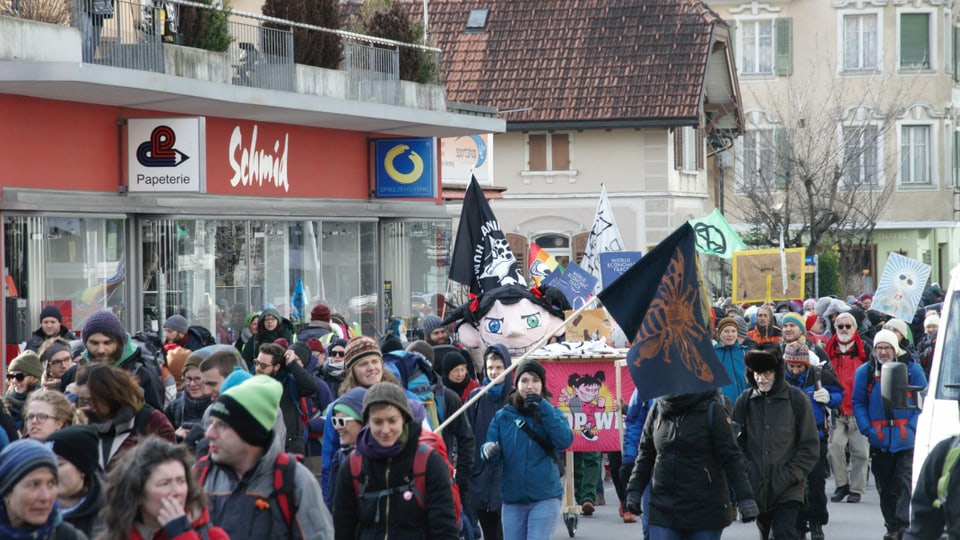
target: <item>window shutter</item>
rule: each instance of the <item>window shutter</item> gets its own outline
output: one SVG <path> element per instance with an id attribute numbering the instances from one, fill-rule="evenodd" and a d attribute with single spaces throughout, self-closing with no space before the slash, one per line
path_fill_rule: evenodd
<path id="1" fill-rule="evenodd" d="M 682 128 L 673 128 L 674 167 L 678 170 L 682 168 L 683 162 Z"/>
<path id="2" fill-rule="evenodd" d="M 528 136 L 528 147 L 529 157 L 528 170 L 533 171 L 546 171 L 546 134 L 532 134 Z"/>
<path id="3" fill-rule="evenodd" d="M 792 18 L 778 18 L 775 22 L 774 34 L 775 46 L 775 74 L 778 76 L 788 76 L 792 75 Z"/>
<path id="4" fill-rule="evenodd" d="M 570 139 L 569 134 L 563 133 L 555 133 L 551 135 L 551 150 L 552 166 L 551 170 L 556 171 L 563 171 L 570 170 L 569 147 Z"/>
<path id="5" fill-rule="evenodd" d="M 527 263 L 527 252 L 529 245 L 528 239 L 524 235 L 512 233 L 506 233 L 505 237 L 511 250 L 516 258 L 521 269 L 526 277 L 529 278 Z"/>
<path id="6" fill-rule="evenodd" d="M 950 45 L 952 48 L 953 80 L 956 82 L 960 81 L 960 60 L 957 48 L 960 40 L 960 28 L 953 25 L 951 35 L 952 37 Z"/>
<path id="7" fill-rule="evenodd" d="M 952 168 L 952 187 L 956 187 L 960 186 L 960 139 L 956 130 L 951 131 L 952 139 L 952 155 L 953 159 Z"/>
<path id="8" fill-rule="evenodd" d="M 901 45 L 900 62 L 900 67 L 929 67 L 930 58 L 929 49 L 929 15 L 924 13 L 908 13 L 901 15 L 900 24 L 900 41 Z"/>
<path id="9" fill-rule="evenodd" d="M 590 232 L 583 232 L 573 236 L 572 241 L 572 247 L 574 262 L 580 264 L 584 255 L 589 237 Z"/>
<path id="10" fill-rule="evenodd" d="M 704 169 L 704 144 L 705 140 L 704 131 L 702 128 L 696 128 L 695 131 L 696 142 L 694 146 L 694 150 L 696 154 L 696 169 L 700 170 Z M 718 155 L 716 159 L 719 159 Z"/>

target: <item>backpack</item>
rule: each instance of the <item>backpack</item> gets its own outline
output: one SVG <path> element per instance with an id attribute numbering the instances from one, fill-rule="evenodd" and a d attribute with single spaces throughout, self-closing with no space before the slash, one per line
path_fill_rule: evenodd
<path id="1" fill-rule="evenodd" d="M 292 527 L 293 517 L 298 511 L 297 505 L 295 476 L 296 466 L 301 456 L 281 451 L 275 459 L 273 471 L 273 492 L 271 496 L 275 498 L 288 528 Z M 211 468 L 209 454 L 199 458 L 196 466 L 195 474 L 202 490 L 206 478 Z"/>
<path id="2" fill-rule="evenodd" d="M 216 344 L 216 340 L 209 330 L 205 327 L 197 325 L 189 327 L 188 331 L 192 330 L 196 331 L 199 335 L 201 339 L 202 344 L 204 347 Z"/>
<path id="3" fill-rule="evenodd" d="M 445 409 L 444 388 L 438 377 L 424 357 L 420 353 L 401 351 L 394 351 L 384 356 L 384 363 L 392 366 L 399 375 L 400 382 L 409 397 L 415 398 L 422 402 L 428 414 L 428 419 L 432 427 L 436 428 L 445 419 Z"/>
<path id="4" fill-rule="evenodd" d="M 426 510 L 426 467 L 430 452 L 434 451 L 441 456 L 448 469 L 458 528 L 462 524 L 461 517 L 462 505 L 459 487 L 454 480 L 455 471 L 447 456 L 446 446 L 441 435 L 435 432 L 423 430 L 419 437 L 419 445 L 413 463 L 412 478 L 410 484 L 397 486 L 372 493 L 365 493 L 365 482 L 361 481 L 363 458 L 356 450 L 352 451 L 349 457 L 351 477 L 353 481 L 354 493 L 359 502 L 368 499 L 374 499 L 394 493 L 412 492 L 421 509 Z"/>

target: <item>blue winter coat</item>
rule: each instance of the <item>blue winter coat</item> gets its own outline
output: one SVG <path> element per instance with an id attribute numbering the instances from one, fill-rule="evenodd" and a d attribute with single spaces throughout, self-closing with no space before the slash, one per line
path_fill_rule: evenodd
<path id="1" fill-rule="evenodd" d="M 872 359 L 859 367 L 855 374 L 852 400 L 855 418 L 860 432 L 867 436 L 871 447 L 893 453 L 914 448 L 917 422 L 920 411 L 912 409 L 896 409 L 889 417 L 884 409 L 882 402 L 880 377 L 876 376 L 868 397 L 869 376 L 876 372 L 878 365 L 876 359 Z M 920 363 L 911 361 L 907 363 L 909 385 L 926 387 L 927 383 Z"/>
<path id="2" fill-rule="evenodd" d="M 469 486 L 469 503 L 477 510 L 499 510 L 502 504 L 501 489 L 502 465 L 484 462 L 480 453 L 482 442 L 475 445 L 475 456 L 472 475 Z M 507 397 L 512 389 L 511 375 L 508 375 L 502 383 L 476 401 L 465 413 L 471 425 L 476 441 L 485 441 L 490 426 L 497 412 L 505 406 Z M 484 353 L 484 375 L 486 371 L 486 358 L 491 349 L 496 350 L 504 361 L 504 367 L 509 368 L 512 362 L 507 348 L 501 344 L 490 346 Z M 481 387 L 472 391 L 469 397 L 472 399 L 474 395 L 480 392 Z M 491 381 L 484 379 L 484 386 Z"/>
<path id="3" fill-rule="evenodd" d="M 651 407 L 652 401 L 640 402 L 638 396 L 638 392 L 634 390 L 629 402 L 624 427 L 624 432 L 622 458 L 622 463 L 635 463 L 638 453 L 638 449 L 647 415 Z"/>
<path id="4" fill-rule="evenodd" d="M 749 386 L 745 374 L 745 370 L 744 355 L 748 348 L 743 345 L 736 343 L 729 346 L 723 346 L 718 344 L 714 345 L 716 352 L 732 382 L 726 386 L 720 387 L 723 394 L 729 398 L 731 403 L 735 403 L 737 399 Z"/>
<path id="5" fill-rule="evenodd" d="M 817 426 L 819 439 L 827 439 L 828 433 L 826 426 L 826 409 L 838 409 L 843 399 L 843 390 L 836 375 L 831 368 L 823 369 L 824 366 L 812 366 L 795 378 L 787 368 L 785 372 L 787 382 L 803 391 L 807 395 L 812 407 L 814 419 Z M 820 380 L 822 387 L 830 392 L 830 401 L 824 405 L 814 400 L 813 395 L 816 388 L 814 371 L 820 371 Z"/>
<path id="6" fill-rule="evenodd" d="M 510 403 L 497 412 L 489 428 L 486 441 L 500 444 L 502 453 L 487 463 L 503 463 L 503 476 L 510 479 L 510 483 L 502 483 L 501 494 L 505 504 L 527 504 L 549 499 L 561 499 L 564 490 L 556 463 L 552 457 L 517 425 L 518 420 L 525 422 L 557 451 L 565 450 L 573 444 L 573 436 L 569 423 L 560 411 L 544 398 L 537 407 L 542 422 L 537 424 L 533 417 L 522 414 Z"/>

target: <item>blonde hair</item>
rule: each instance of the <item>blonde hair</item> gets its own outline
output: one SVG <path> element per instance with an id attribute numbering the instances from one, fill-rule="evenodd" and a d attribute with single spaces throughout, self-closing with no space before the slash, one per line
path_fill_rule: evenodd
<path id="1" fill-rule="evenodd" d="M 63 427 L 79 424 L 84 424 L 85 420 L 69 400 L 61 392 L 44 388 L 42 388 L 28 395 L 24 405 L 24 411 L 28 410 L 31 403 L 38 402 L 43 402 L 49 404 L 53 408 L 55 419 L 63 423 Z"/>

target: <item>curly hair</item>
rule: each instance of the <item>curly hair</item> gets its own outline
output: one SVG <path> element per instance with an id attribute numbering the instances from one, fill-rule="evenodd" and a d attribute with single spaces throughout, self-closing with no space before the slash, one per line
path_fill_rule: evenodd
<path id="1" fill-rule="evenodd" d="M 352 366 L 350 370 L 347 370 L 339 389 L 339 395 L 343 395 L 350 389 L 361 386 L 354 375 L 354 368 L 357 366 Z M 391 382 L 402 386 L 400 382 L 394 374 L 386 366 L 381 359 L 382 375 L 380 382 Z"/>
<path id="2" fill-rule="evenodd" d="M 77 374 L 76 384 L 82 386 L 88 386 L 92 399 L 96 400 L 98 404 L 105 406 L 110 413 L 108 418 L 113 418 L 126 406 L 130 406 L 135 412 L 139 412 L 144 406 L 143 392 L 136 377 L 131 373 L 125 370 L 104 364 L 94 363 L 82 367 Z"/>
<path id="3" fill-rule="evenodd" d="M 42 388 L 28 395 L 23 408 L 25 418 L 31 403 L 38 402 L 43 402 L 48 404 L 53 408 L 55 420 L 63 423 L 63 427 L 85 423 L 83 418 L 74 406 L 61 392 L 48 389 Z"/>
<path id="4" fill-rule="evenodd" d="M 107 478 L 106 502 L 101 515 L 102 521 L 97 540 L 126 540 L 136 523 L 144 521 L 141 510 L 144 501 L 146 485 L 157 466 L 174 460 L 183 465 L 188 488 L 185 506 L 188 519 L 192 520 L 199 516 L 206 504 L 203 490 L 198 484 L 192 473 L 194 458 L 183 445 L 176 445 L 158 437 L 151 436 L 123 455 L 120 462 L 110 473 Z"/>

